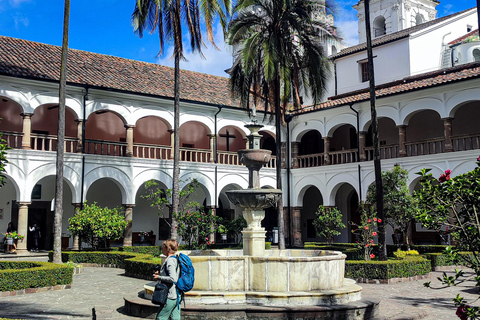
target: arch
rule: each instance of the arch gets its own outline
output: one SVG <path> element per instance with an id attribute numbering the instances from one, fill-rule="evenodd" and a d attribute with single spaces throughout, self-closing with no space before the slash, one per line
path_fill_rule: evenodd
<path id="1" fill-rule="evenodd" d="M 0 96 L 3 96 L 15 102 L 21 106 L 23 114 L 24 113 L 33 113 L 33 109 L 30 105 L 29 99 L 27 98 L 27 94 L 24 93 L 14 88 L 3 83 L 0 83 Z"/>
<path id="2" fill-rule="evenodd" d="M 331 191 L 325 195 L 327 196 L 324 198 L 325 204 L 323 205 L 335 205 L 335 197 L 340 187 L 344 184 L 349 184 L 359 195 L 358 188 L 358 177 L 351 173 L 341 173 L 333 176 L 327 183 L 327 190 Z"/>
<path id="3" fill-rule="evenodd" d="M 239 189 L 247 189 L 248 187 L 248 179 L 245 175 L 230 173 L 232 174 L 226 174 L 219 178 L 217 182 L 217 190 L 222 190 L 228 186 L 229 185 L 233 185 L 238 186 Z M 217 191 L 218 192 L 217 197 L 221 194 Z"/>
<path id="4" fill-rule="evenodd" d="M 418 13 L 420 12 L 416 13 L 415 20 L 415 25 L 417 25 L 421 24 L 425 22 L 425 20 L 424 16 L 420 13 Z"/>
<path id="5" fill-rule="evenodd" d="M 480 61 L 480 49 L 476 48 L 474 49 L 473 49 L 472 53 L 473 57 L 473 61 L 478 62 Z"/>
<path id="6" fill-rule="evenodd" d="M 426 98 L 413 101 L 403 106 L 400 111 L 400 123 L 404 125 L 408 125 L 410 119 L 418 112 L 426 110 L 430 110 L 434 111 L 439 114 L 440 118 L 445 118 L 449 114 L 447 114 L 444 102 L 437 98 Z"/>
<path id="7" fill-rule="evenodd" d="M 136 143 L 140 143 L 158 145 L 170 146 L 171 142 L 171 135 L 169 131 L 171 128 L 169 123 L 164 119 L 160 117 L 156 116 L 146 116 L 137 120 L 133 132 L 134 139 Z"/>
<path id="8" fill-rule="evenodd" d="M 172 185 L 173 181 L 169 173 L 163 170 L 153 169 L 148 169 L 140 173 L 133 177 L 132 182 L 132 191 L 136 194 L 138 193 L 140 188 L 142 187 L 144 183 L 150 180 L 155 180 L 160 182 L 166 185 L 167 187 Z"/>
<path id="9" fill-rule="evenodd" d="M 205 193 L 207 206 L 212 205 L 212 199 L 214 199 L 213 190 L 215 190 L 215 186 L 213 181 L 209 176 L 203 173 L 199 172 L 194 172 L 190 171 L 181 176 L 180 181 L 179 189 L 181 190 L 189 184 L 192 179 L 196 179 L 202 187 Z"/>
<path id="10" fill-rule="evenodd" d="M 210 127 L 204 123 L 197 120 L 193 120 L 191 121 L 187 121 L 180 125 L 179 131 L 180 147 L 184 147 L 200 149 L 210 149 L 210 138 L 208 137 L 212 132 Z"/>
<path id="11" fill-rule="evenodd" d="M 373 30 L 374 34 L 373 35 L 374 37 L 378 37 L 386 34 L 386 22 L 385 17 L 381 16 L 378 16 L 374 19 L 373 24 Z"/>
<path id="12" fill-rule="evenodd" d="M 274 177 L 270 176 L 264 176 L 260 178 L 260 185 L 262 188 L 266 187 L 271 188 L 272 186 L 276 186 L 276 180 Z"/>
<path id="13" fill-rule="evenodd" d="M 108 110 L 102 110 L 95 113 L 90 114 L 87 120 L 85 126 L 85 139 L 94 139 L 119 142 L 122 141 L 126 141 L 126 132 L 124 118 L 118 113 L 114 111 Z"/>
<path id="14" fill-rule="evenodd" d="M 324 151 L 324 141 L 319 131 L 317 130 L 311 130 L 302 135 L 300 143 L 298 147 L 298 155 L 305 155 L 323 153 Z"/>
<path id="15" fill-rule="evenodd" d="M 30 172 L 27 177 L 25 184 L 25 193 L 22 200 L 30 202 L 31 193 L 34 187 L 40 180 L 49 176 L 56 176 L 56 165 L 53 163 L 47 163 L 37 167 Z M 80 188 L 79 188 L 81 179 L 80 174 L 72 166 L 65 162 L 64 167 L 64 180 L 68 185 L 72 193 L 72 202 L 77 203 L 83 202 L 80 199 Z"/>
<path id="16" fill-rule="evenodd" d="M 212 117 L 208 117 L 202 114 L 188 113 L 182 113 L 181 117 L 180 118 L 180 128 L 189 122 L 195 122 L 200 124 L 207 130 L 208 134 L 210 134 L 214 133 L 214 128 L 215 130 L 214 123 Z M 230 120 L 227 124 L 231 124 Z M 217 122 L 217 129 L 219 127 Z M 238 127 L 242 127 L 240 124 Z"/>
<path id="17" fill-rule="evenodd" d="M 324 124 L 322 121 L 318 120 L 310 120 L 303 122 L 299 122 L 292 128 L 292 132 L 291 137 L 292 141 L 300 142 L 301 139 L 303 135 L 307 132 L 312 130 L 316 130 L 319 131 L 322 136 L 325 136 L 325 132 Z"/>
<path id="18" fill-rule="evenodd" d="M 85 175 L 84 184 L 84 196 L 86 201 L 86 196 L 89 189 L 93 183 L 100 179 L 104 178 L 108 179 L 112 181 L 119 187 L 121 194 L 123 204 L 134 204 L 135 198 L 136 193 L 131 191 L 131 181 L 127 174 L 119 169 L 115 167 L 107 166 L 99 166 L 90 171 Z"/>
<path id="19" fill-rule="evenodd" d="M 381 106 L 377 107 L 377 118 L 379 119 L 384 118 L 388 118 L 394 121 L 397 127 L 398 126 L 402 124 L 399 119 L 399 113 L 396 107 L 387 105 L 383 106 Z M 369 112 L 365 112 L 360 115 L 359 123 L 360 131 L 367 131 L 371 124 L 371 113 Z"/>
<path id="20" fill-rule="evenodd" d="M 238 150 L 245 149 L 245 141 L 247 134 L 240 128 L 234 125 L 227 125 L 222 127 L 222 128 L 218 130 L 217 139 L 216 144 L 217 142 L 217 151 L 224 151 L 237 152 Z"/>
<path id="21" fill-rule="evenodd" d="M 33 111 L 39 107 L 43 105 L 59 105 L 58 91 L 56 92 L 44 92 L 33 95 L 30 101 L 30 105 Z M 76 119 L 79 119 L 83 112 L 83 104 L 81 100 L 77 98 L 67 95 L 65 104 L 67 109 L 68 107 L 74 114 Z"/>
<path id="22" fill-rule="evenodd" d="M 6 179 L 6 183 L 4 186 L 8 184 L 11 184 L 15 192 L 15 193 L 16 198 L 11 200 L 21 201 L 22 197 L 21 198 L 21 193 L 19 185 L 15 179 L 10 175 L 8 173 L 4 173 L 4 175 Z M 2 189 L 0 187 L 0 194 Z M 9 165 L 10 167 L 10 164 Z"/>
<path id="23" fill-rule="evenodd" d="M 31 119 L 31 127 L 32 133 L 38 133 L 52 135 L 58 135 L 58 103 L 56 104 L 46 104 L 37 106 Z M 66 106 L 65 111 L 65 137 L 72 137 L 76 139 L 78 130 L 78 125 L 75 121 L 76 119 L 76 115 L 74 110 Z"/>
<path id="24" fill-rule="evenodd" d="M 316 175 L 309 175 L 302 178 L 296 182 L 292 190 L 296 192 L 296 196 L 295 193 L 292 198 L 293 202 L 293 206 L 299 207 L 303 207 L 303 201 L 306 190 L 311 186 L 315 186 L 319 190 L 323 197 L 324 203 L 326 199 L 324 196 L 327 192 L 327 190 L 323 180 Z M 328 204 L 323 203 L 326 205 Z"/>
<path id="25" fill-rule="evenodd" d="M 17 102 L 5 96 L 0 96 L 0 120 L 1 130 L 3 131 L 22 132 L 23 124 L 23 120 L 21 115 L 23 112 L 23 107 Z"/>
<path id="26" fill-rule="evenodd" d="M 111 112 L 118 116 L 122 121 L 124 125 L 130 124 L 134 124 L 135 121 L 130 120 L 132 111 L 128 107 L 121 103 L 117 101 L 108 99 L 96 99 L 93 101 L 88 101 L 86 107 L 86 113 L 85 118 L 88 119 L 93 114 L 101 114 L 107 111 Z"/>
<path id="27" fill-rule="evenodd" d="M 157 117 L 161 119 L 169 129 L 173 129 L 174 117 L 172 112 L 164 108 L 157 106 L 147 105 L 143 105 L 139 108 L 136 108 L 131 115 L 130 120 L 135 126 L 140 119 L 147 117 Z"/>
<path id="28" fill-rule="evenodd" d="M 464 90 L 455 92 L 454 94 L 445 101 L 445 106 L 448 116 L 449 117 L 454 118 L 456 110 L 465 104 L 471 102 L 480 100 L 480 88 L 471 88 L 473 89 Z"/>
<path id="29" fill-rule="evenodd" d="M 327 121 L 326 126 L 326 131 L 325 129 L 326 135 L 321 132 L 323 137 L 328 136 L 328 137 L 332 137 L 334 132 L 340 127 L 344 125 L 350 125 L 356 129 L 356 125 L 357 121 L 355 114 L 345 114 L 347 113 L 339 115 L 333 117 L 329 120 Z"/>

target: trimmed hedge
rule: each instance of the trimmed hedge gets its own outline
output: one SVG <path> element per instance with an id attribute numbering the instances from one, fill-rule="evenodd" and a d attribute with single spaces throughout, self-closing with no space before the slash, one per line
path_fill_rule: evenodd
<path id="1" fill-rule="evenodd" d="M 0 292 L 19 290 L 30 288 L 46 287 L 60 285 L 67 285 L 72 284 L 73 278 L 73 267 L 69 265 L 62 265 L 45 262 L 12 261 L 0 261 Z"/>
<path id="2" fill-rule="evenodd" d="M 345 276 L 349 278 L 358 279 L 364 278 L 365 279 L 386 279 L 411 277 L 419 275 L 425 275 L 431 272 L 431 265 L 430 260 L 420 257 L 411 257 L 401 260 L 375 261 L 366 261 L 362 260 L 346 261 L 345 264 Z"/>
<path id="3" fill-rule="evenodd" d="M 125 264 L 125 260 L 130 258 L 139 257 L 146 259 L 151 259 L 153 256 L 145 254 L 131 252 L 111 251 L 69 251 L 62 251 L 62 262 L 71 261 L 75 263 L 89 263 L 103 265 L 111 265 L 123 268 Z M 53 252 L 49 252 L 49 258 L 51 262 L 53 256 Z"/>
<path id="4" fill-rule="evenodd" d="M 435 252 L 431 252 L 433 253 L 428 253 L 424 254 L 425 258 L 429 259 L 431 261 L 432 269 L 433 270 L 437 267 L 446 266 L 450 266 L 457 265 L 457 263 L 456 263 L 450 259 L 449 258 L 448 256 L 441 253 Z M 471 255 L 473 259 L 473 257 L 472 253 L 468 252 L 459 252 L 459 255 L 467 256 Z"/>
<path id="5" fill-rule="evenodd" d="M 119 247 L 112 250 L 114 251 L 127 252 L 134 253 L 149 254 L 153 256 L 159 257 L 161 254 L 161 246 L 129 246 L 127 247 Z"/>

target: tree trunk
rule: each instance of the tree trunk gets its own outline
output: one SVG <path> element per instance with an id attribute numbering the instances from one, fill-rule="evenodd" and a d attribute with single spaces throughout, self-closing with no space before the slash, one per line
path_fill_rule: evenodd
<path id="1" fill-rule="evenodd" d="M 281 114 L 280 91 L 281 91 L 280 84 L 280 77 L 277 71 L 274 82 L 275 116 L 276 138 L 276 179 L 277 189 L 282 189 L 282 156 L 281 149 L 282 145 L 281 132 Z M 283 202 L 283 198 L 284 197 L 280 196 L 277 203 L 277 211 L 279 235 L 279 249 L 284 251 L 285 247 L 285 234 L 284 217 Z"/>
<path id="2" fill-rule="evenodd" d="M 376 191 L 376 200 L 377 216 L 382 222 L 378 224 L 379 257 L 379 260 L 383 261 L 387 260 L 386 244 L 385 225 L 383 198 L 383 184 L 381 174 L 381 165 L 379 148 L 378 125 L 376 110 L 376 98 L 374 73 L 373 54 L 371 42 L 370 14 L 369 5 L 370 0 L 365 0 L 364 4 L 365 6 L 365 14 L 366 36 L 367 46 L 368 66 L 370 90 L 370 98 L 371 114 L 373 138 L 374 154 L 374 167 Z"/>
<path id="3" fill-rule="evenodd" d="M 64 165 L 64 151 L 65 129 L 65 113 L 66 91 L 66 79 L 67 65 L 68 43 L 69 20 L 70 8 L 70 0 L 65 0 L 64 22 L 63 29 L 63 38 L 61 60 L 59 96 L 58 119 L 57 155 L 56 168 L 56 183 L 55 202 L 54 225 L 53 263 L 62 264 L 61 253 L 61 237 L 62 229 L 63 207 L 63 187 Z"/>
<path id="4" fill-rule="evenodd" d="M 173 162 L 172 203 L 172 209 L 171 216 L 172 220 L 171 227 L 171 238 L 177 240 L 178 237 L 177 226 L 178 225 L 177 220 L 174 215 L 178 213 L 179 207 L 179 185 L 180 169 L 179 164 L 180 152 L 179 129 L 179 119 L 180 115 L 179 111 L 180 95 L 180 53 L 175 53 L 175 71 L 174 96 L 174 158 Z"/>

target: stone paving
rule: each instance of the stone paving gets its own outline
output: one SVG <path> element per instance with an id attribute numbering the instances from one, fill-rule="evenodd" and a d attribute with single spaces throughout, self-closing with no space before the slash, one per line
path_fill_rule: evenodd
<path id="1" fill-rule="evenodd" d="M 125 315 L 122 311 L 124 303 L 123 295 L 140 292 L 146 281 L 127 277 L 123 275 L 123 269 L 85 267 L 83 273 L 74 276 L 74 281 L 71 289 L 44 292 L 6 297 L 0 299 L 0 317 L 23 319 L 92 319 L 92 309 L 95 309 L 96 319 L 139 319 Z M 362 298 L 381 298 L 379 319 L 412 319 L 441 320 L 458 319 L 455 315 L 455 308 L 451 299 L 459 293 L 472 302 L 478 295 L 478 291 L 473 288 L 473 282 L 464 283 L 460 286 L 438 290 L 423 287 L 423 283 L 428 280 L 420 280 L 391 285 L 385 284 L 360 284 L 363 288 Z M 441 272 L 433 272 L 431 276 L 432 286 L 439 287 L 439 282 L 436 277 L 441 276 Z M 454 274 L 450 270 L 448 274 Z"/>

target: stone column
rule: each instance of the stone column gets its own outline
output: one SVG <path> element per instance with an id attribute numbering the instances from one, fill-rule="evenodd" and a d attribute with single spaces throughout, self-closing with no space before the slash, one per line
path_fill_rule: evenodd
<path id="1" fill-rule="evenodd" d="M 210 243 L 216 242 L 215 241 L 215 232 L 213 232 L 213 224 L 212 227 L 211 231 L 212 231 L 209 236 L 209 239 Z M 211 211 L 211 213 L 214 217 L 216 214 L 216 207 L 213 205 L 209 207 Z"/>
<path id="2" fill-rule="evenodd" d="M 18 234 L 23 235 L 26 237 L 22 240 L 18 240 L 16 249 L 17 255 L 23 255 L 28 254 L 27 248 L 28 232 L 28 208 L 30 204 L 30 203 L 25 202 L 21 202 L 17 204 L 19 205 L 18 219 Z"/>
<path id="3" fill-rule="evenodd" d="M 168 130 L 168 131 L 170 134 L 170 145 L 171 147 L 168 160 L 173 160 L 174 158 L 174 136 L 175 134 L 173 129 Z"/>
<path id="4" fill-rule="evenodd" d="M 292 210 L 292 246 L 294 247 L 298 247 L 303 248 L 302 234 L 301 223 L 301 213 L 302 207 L 294 207 Z"/>
<path id="5" fill-rule="evenodd" d="M 245 149 L 250 149 L 250 147 L 249 142 L 247 138 L 242 139 L 245 141 L 245 146 L 246 144 Z"/>
<path id="6" fill-rule="evenodd" d="M 330 163 L 331 163 L 329 154 L 330 152 L 330 143 L 331 137 L 326 137 L 328 136 L 324 137 L 323 136 L 324 144 L 324 164 L 326 165 L 330 165 Z"/>
<path id="7" fill-rule="evenodd" d="M 397 127 L 399 132 L 399 157 L 406 157 L 407 155 L 405 143 L 406 141 L 406 126 L 404 125 L 402 125 Z"/>
<path id="8" fill-rule="evenodd" d="M 31 119 L 32 113 L 22 113 L 23 121 L 23 132 L 22 145 L 22 149 L 31 149 Z"/>
<path id="9" fill-rule="evenodd" d="M 72 250 L 75 251 L 81 250 L 80 249 L 80 238 L 78 235 L 74 235 L 72 246 Z M 80 213 L 78 212 L 82 209 L 83 205 L 82 203 L 72 203 L 72 204 L 74 207 L 75 212 L 73 213 L 75 214 Z"/>
<path id="10" fill-rule="evenodd" d="M 298 164 L 297 158 L 299 153 L 299 150 L 300 142 L 292 142 L 291 145 L 291 168 L 294 169 L 299 167 Z"/>
<path id="11" fill-rule="evenodd" d="M 281 145 L 281 153 L 280 158 L 277 154 L 276 159 L 276 164 L 277 166 L 280 161 L 280 163 L 282 169 L 286 169 L 286 159 L 287 153 L 286 155 L 287 150 L 286 146 L 286 142 L 282 142 Z"/>
<path id="12" fill-rule="evenodd" d="M 126 132 L 126 139 L 127 145 L 126 156 L 128 157 L 132 157 L 134 153 L 133 152 L 133 142 L 134 138 L 133 133 L 134 125 L 126 125 L 125 128 L 127 129 Z"/>
<path id="13" fill-rule="evenodd" d="M 123 246 L 132 246 L 132 230 L 133 210 L 134 204 L 124 204 L 125 212 L 125 219 L 128 223 L 128 224 L 124 232 L 124 235 Z"/>
<path id="14" fill-rule="evenodd" d="M 210 141 L 210 156 L 209 161 L 210 163 L 214 163 L 215 161 L 215 147 L 216 135 L 214 134 L 208 134 L 209 138 L 210 138 L 209 143 Z"/>
<path id="15" fill-rule="evenodd" d="M 444 123 L 444 130 L 445 148 L 445 152 L 453 152 L 453 146 L 451 138 L 452 134 L 452 118 L 445 118 L 443 119 Z"/>
<path id="16" fill-rule="evenodd" d="M 360 161 L 366 161 L 367 158 L 366 157 L 365 149 L 366 143 L 366 136 L 367 132 L 363 131 L 360 131 L 359 134 L 359 145 Z"/>
<path id="17" fill-rule="evenodd" d="M 79 119 L 75 120 L 77 123 L 77 146 L 76 151 L 77 153 L 81 153 L 83 148 L 83 121 L 82 119 Z"/>

